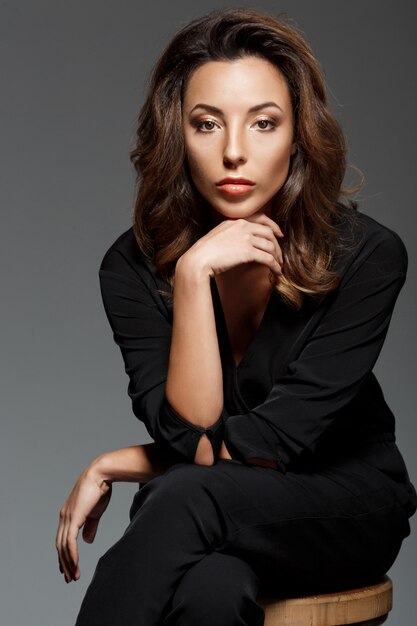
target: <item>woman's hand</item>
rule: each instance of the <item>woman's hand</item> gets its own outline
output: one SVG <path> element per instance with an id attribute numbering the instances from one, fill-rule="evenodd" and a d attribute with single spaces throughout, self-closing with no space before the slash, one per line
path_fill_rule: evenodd
<path id="1" fill-rule="evenodd" d="M 108 506 L 112 491 L 112 485 L 98 477 L 92 462 L 81 474 L 70 494 L 60 511 L 60 519 L 56 537 L 56 548 L 58 552 L 58 557 L 60 570 L 65 576 L 66 583 L 80 578 L 78 563 L 79 558 L 77 544 L 79 529 L 84 526 L 82 536 L 87 543 L 92 543 L 95 537 L 99 521 L 101 516 Z"/>
<path id="2" fill-rule="evenodd" d="M 217 275 L 239 265 L 254 262 L 268 266 L 273 273 L 278 275 L 282 275 L 283 254 L 276 238 L 284 236 L 278 224 L 262 212 L 258 212 L 249 217 L 236 219 L 225 219 L 197 241 L 181 257 L 191 259 L 193 265 L 197 264 L 206 269 L 211 276 Z"/>
<path id="3" fill-rule="evenodd" d="M 77 544 L 79 529 L 84 526 L 82 536 L 87 543 L 92 543 L 95 537 L 100 518 L 108 506 L 112 491 L 112 482 L 148 482 L 157 476 L 164 473 L 175 461 L 175 455 L 171 457 L 166 451 L 162 452 L 156 443 L 136 445 L 104 453 L 92 461 L 83 471 L 66 501 L 60 511 L 60 519 L 56 539 L 60 570 L 64 574 L 67 583 L 80 577 L 78 562 L 79 558 Z"/>

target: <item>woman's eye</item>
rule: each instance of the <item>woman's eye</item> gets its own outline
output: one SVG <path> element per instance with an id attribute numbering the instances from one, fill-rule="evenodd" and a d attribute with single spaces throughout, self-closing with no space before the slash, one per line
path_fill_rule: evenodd
<path id="1" fill-rule="evenodd" d="M 197 120 L 194 124 L 198 131 L 206 133 L 213 131 L 216 126 L 215 122 L 211 120 Z M 260 129 L 264 131 L 267 130 L 271 130 L 277 126 L 276 122 L 272 120 L 266 119 L 261 119 L 254 123 L 260 125 Z"/>
<path id="2" fill-rule="evenodd" d="M 195 124 L 196 128 L 201 131 L 204 132 L 208 132 L 212 130 L 215 125 L 215 123 L 211 120 L 203 120 L 201 121 L 196 121 Z M 208 128 L 204 125 L 208 125 L 206 124 L 213 125 L 211 128 Z"/>
<path id="3" fill-rule="evenodd" d="M 256 122 L 256 124 L 270 124 L 271 126 L 272 127 L 268 128 L 264 126 L 260 129 L 263 130 L 269 130 L 275 127 L 276 125 L 276 123 L 274 121 L 266 119 L 261 119 Z"/>

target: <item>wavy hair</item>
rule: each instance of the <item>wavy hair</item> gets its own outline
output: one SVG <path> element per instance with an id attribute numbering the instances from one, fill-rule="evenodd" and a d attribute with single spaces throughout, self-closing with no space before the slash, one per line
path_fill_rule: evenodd
<path id="1" fill-rule="evenodd" d="M 137 174 L 133 218 L 133 229 L 137 243 L 144 254 L 153 261 L 158 275 L 173 288 L 176 262 L 195 242 L 210 230 L 208 204 L 194 186 L 188 169 L 182 125 L 182 105 L 185 89 L 194 70 L 208 61 L 232 61 L 249 55 L 263 58 L 276 66 L 283 73 L 288 85 L 293 109 L 295 153 L 291 158 L 289 171 L 285 182 L 277 194 L 271 216 L 281 227 L 285 235 L 279 242 L 284 258 L 283 274 L 278 278 L 271 272 L 269 278 L 286 303 L 298 310 L 302 306 L 305 295 L 322 296 L 337 287 L 341 276 L 330 268 L 338 248 L 344 247 L 334 221 L 344 206 L 352 208 L 345 213 L 354 221 L 357 205 L 352 199 L 342 204 L 341 198 L 356 192 L 362 184 L 352 189 L 342 188 L 346 167 L 346 145 L 341 127 L 328 109 L 325 82 L 322 71 L 308 44 L 295 28 L 282 19 L 254 9 L 219 9 L 192 21 L 178 31 L 162 53 L 151 74 L 146 99 L 139 113 L 135 145 L 129 156 Z"/>

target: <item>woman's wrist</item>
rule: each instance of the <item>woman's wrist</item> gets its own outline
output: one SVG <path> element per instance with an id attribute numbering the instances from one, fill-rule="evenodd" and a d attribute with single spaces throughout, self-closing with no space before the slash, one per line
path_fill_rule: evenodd
<path id="1" fill-rule="evenodd" d="M 210 466 L 214 464 L 214 457 L 212 445 L 208 437 L 203 433 L 199 441 L 194 459 L 194 463 L 201 465 L 210 465 Z"/>
<path id="2" fill-rule="evenodd" d="M 107 452 L 98 457 L 93 460 L 87 467 L 85 471 L 89 476 L 93 478 L 99 484 L 105 483 L 109 484 L 113 482 L 112 478 L 109 471 L 109 464 L 106 456 Z"/>
<path id="3" fill-rule="evenodd" d="M 175 270 L 175 278 L 179 276 L 182 278 L 193 281 L 197 283 L 202 282 L 209 281 L 213 273 L 210 267 L 198 257 L 189 251 L 187 251 L 178 259 Z"/>
<path id="4" fill-rule="evenodd" d="M 107 483 L 120 482 L 148 482 L 156 476 L 164 473 L 170 464 L 167 459 L 163 459 L 158 452 L 156 444 L 147 444 L 132 446 L 104 453 L 92 461 L 87 469 L 88 473 L 93 476 L 98 481 L 102 481 Z"/>

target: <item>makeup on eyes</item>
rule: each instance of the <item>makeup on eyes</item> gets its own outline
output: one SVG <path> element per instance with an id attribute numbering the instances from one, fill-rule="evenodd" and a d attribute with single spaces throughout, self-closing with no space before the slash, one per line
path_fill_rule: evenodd
<path id="1" fill-rule="evenodd" d="M 192 125 L 198 128 L 203 124 L 210 121 L 214 124 L 217 123 L 213 120 L 209 119 L 202 120 L 201 118 L 194 119 L 193 112 L 197 109 L 203 109 L 208 112 L 224 118 L 224 114 L 223 110 L 213 105 L 202 103 L 198 103 L 189 111 L 189 118 Z M 248 109 L 247 114 L 253 113 L 271 107 L 278 109 L 283 114 L 285 113 L 283 108 L 273 101 L 263 102 Z M 265 116 L 255 121 L 255 124 L 265 120 L 272 124 L 274 129 L 278 124 L 278 120 L 269 116 Z M 201 131 L 204 132 L 211 132 L 209 131 Z M 272 131 L 272 128 L 268 129 Z"/>
<path id="2" fill-rule="evenodd" d="M 210 133 L 215 129 L 204 129 L 203 125 L 208 123 L 215 124 L 217 123 L 211 119 L 197 119 L 195 120 L 191 120 L 191 124 L 198 130 L 204 133 Z M 274 119 L 264 117 L 255 121 L 253 124 L 268 123 L 270 126 L 266 128 L 258 128 L 262 132 L 268 132 L 273 130 L 278 126 L 278 121 Z"/>

